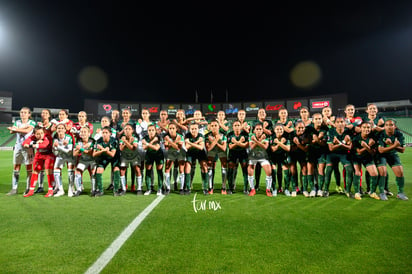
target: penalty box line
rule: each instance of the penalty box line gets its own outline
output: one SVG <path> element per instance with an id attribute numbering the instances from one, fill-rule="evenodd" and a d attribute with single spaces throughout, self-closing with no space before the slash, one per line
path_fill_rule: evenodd
<path id="1" fill-rule="evenodd" d="M 148 206 L 126 227 L 123 231 L 112 243 L 102 254 L 95 262 L 85 273 L 88 274 L 100 273 L 111 260 L 120 249 L 122 246 L 137 228 L 142 222 L 161 201 L 165 196 L 159 196 Z"/>

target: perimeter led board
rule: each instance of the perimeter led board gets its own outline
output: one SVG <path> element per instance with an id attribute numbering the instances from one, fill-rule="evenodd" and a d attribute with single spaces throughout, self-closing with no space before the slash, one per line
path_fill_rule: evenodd
<path id="1" fill-rule="evenodd" d="M 285 107 L 285 101 L 267 101 L 269 102 L 264 102 L 264 108 L 266 111 L 266 113 L 271 114 L 278 113 L 278 112 L 281 107 Z"/>
<path id="2" fill-rule="evenodd" d="M 228 104 L 223 104 L 223 110 L 225 111 L 226 115 L 237 115 L 237 114 L 242 108 L 241 103 L 230 103 Z"/>
<path id="3" fill-rule="evenodd" d="M 182 109 L 186 110 L 185 111 L 185 115 L 188 116 L 193 116 L 194 112 L 197 110 L 201 110 L 200 105 L 201 104 L 182 104 Z"/>
<path id="4" fill-rule="evenodd" d="M 173 117 L 175 116 L 178 109 L 180 109 L 180 104 L 162 104 L 162 110 L 166 110 L 169 116 L 173 116 Z"/>
<path id="5" fill-rule="evenodd" d="M 310 99 L 310 110 L 313 111 L 319 111 L 323 108 L 326 107 L 331 107 L 332 109 L 332 98 L 319 98 L 315 99 Z"/>
<path id="6" fill-rule="evenodd" d="M 262 103 L 260 102 L 245 102 L 244 104 L 244 108 L 247 114 L 257 114 L 259 109 L 262 108 Z"/>
<path id="7" fill-rule="evenodd" d="M 153 116 L 159 116 L 159 115 L 161 108 L 160 109 L 160 104 L 141 104 L 141 108 L 142 110 L 145 109 L 149 110 L 150 115 Z"/>
<path id="8" fill-rule="evenodd" d="M 308 107 L 308 100 L 306 99 L 297 99 L 293 100 L 288 100 L 286 103 L 287 109 L 289 113 L 294 113 L 299 112 L 300 108 L 304 106 Z"/>
<path id="9" fill-rule="evenodd" d="M 202 104 L 202 113 L 205 115 L 216 115 L 218 111 L 222 110 L 222 108 L 221 104 L 218 104 L 213 103 L 209 104 Z"/>
<path id="10" fill-rule="evenodd" d="M 128 103 L 124 104 L 125 103 L 121 104 L 120 105 L 120 111 L 124 109 L 129 109 L 131 112 L 133 117 L 134 116 L 139 116 L 140 114 L 140 108 L 139 104 L 126 104 Z"/>
<path id="11" fill-rule="evenodd" d="M 98 115 L 110 115 L 113 109 L 114 110 L 118 110 L 119 106 L 117 103 L 98 103 Z"/>

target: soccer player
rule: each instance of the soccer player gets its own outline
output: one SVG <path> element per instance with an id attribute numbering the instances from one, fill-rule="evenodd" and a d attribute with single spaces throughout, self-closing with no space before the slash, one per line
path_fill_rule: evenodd
<path id="1" fill-rule="evenodd" d="M 237 118 L 241 125 L 241 130 L 245 131 L 248 135 L 250 132 L 250 126 L 246 121 L 246 111 L 242 109 L 238 111 Z"/>
<path id="2" fill-rule="evenodd" d="M 74 124 L 71 130 L 71 131 L 74 135 L 76 139 L 76 141 L 80 138 L 79 134 L 82 127 L 87 126 L 90 130 L 90 135 L 93 135 L 94 130 L 93 129 L 93 124 L 87 121 L 87 113 L 84 111 L 80 111 L 78 114 L 78 122 Z"/>
<path id="3" fill-rule="evenodd" d="M 363 121 L 361 125 L 361 133 L 353 137 L 353 146 L 355 150 L 353 165 L 354 163 L 354 181 L 355 199 L 361 200 L 360 187 L 361 171 L 362 165 L 366 168 L 367 172 L 371 175 L 372 184 L 371 188 L 370 197 L 376 199 L 380 199 L 375 192 L 378 182 L 378 172 L 375 164 L 374 159 L 376 152 L 376 144 L 377 144 L 371 135 L 371 130 L 372 128 L 370 122 Z M 380 193 L 380 198 L 383 200 L 388 200 L 384 192 L 384 185 L 379 185 Z M 350 186 L 348 183 L 346 186 L 346 193 L 350 195 Z"/>
<path id="4" fill-rule="evenodd" d="M 184 187 L 184 178 L 185 152 L 183 148 L 182 149 L 184 140 L 183 136 L 176 131 L 178 127 L 175 122 L 171 122 L 168 127 L 168 132 L 164 138 L 164 145 L 167 152 L 166 160 L 165 173 L 164 172 L 166 187 L 166 195 L 170 193 L 170 173 L 172 166 L 178 165 L 179 176 L 181 186 L 179 187 L 182 191 Z M 174 189 L 177 190 L 177 182 L 175 181 Z"/>
<path id="5" fill-rule="evenodd" d="M 110 127 L 116 130 L 117 132 L 119 124 L 120 120 L 120 112 L 117 110 L 112 110 L 111 114 Z"/>
<path id="6" fill-rule="evenodd" d="M 349 152 L 352 148 L 352 143 L 350 135 L 350 130 L 346 127 L 346 123 L 344 117 L 337 117 L 335 120 L 335 128 L 331 128 L 328 132 L 328 140 L 329 152 L 326 159 L 325 182 L 325 188 L 323 194 L 324 198 L 329 196 L 329 187 L 331 179 L 331 175 L 333 168 L 334 164 L 338 165 L 339 161 L 344 167 L 346 171 L 345 178 L 346 176 L 346 182 L 350 185 L 352 184 L 353 176 L 353 170 L 352 163 L 349 157 Z"/>
<path id="7" fill-rule="evenodd" d="M 102 176 L 105 169 L 111 163 L 113 173 L 114 191 L 114 195 L 117 196 L 118 188 L 119 190 L 120 176 L 119 162 L 120 158 L 119 147 L 117 140 L 111 136 L 112 132 L 111 128 L 107 126 L 102 129 L 102 137 L 97 140 L 93 152 L 93 156 L 95 159 L 97 168 L 96 173 L 96 185 L 95 189 L 91 194 L 92 197 L 98 197 L 104 195 L 103 189 L 103 185 Z M 109 124 L 111 122 L 108 120 Z"/>
<path id="8" fill-rule="evenodd" d="M 37 125 L 32 132 L 34 133 L 23 142 L 22 146 L 26 148 L 34 148 L 37 150 L 34 159 L 33 164 L 34 170 L 33 174 L 31 178 L 30 186 L 28 192 L 23 197 L 28 197 L 33 195 L 34 191 L 38 178 L 38 173 L 44 169 L 46 173 L 48 180 L 48 191 L 45 197 L 49 197 L 53 196 L 53 176 L 52 171 L 54 163 L 54 156 L 52 152 L 52 141 L 50 135 L 45 134 L 43 128 Z"/>
<path id="9" fill-rule="evenodd" d="M 82 193 L 83 189 L 82 176 L 83 172 L 87 169 L 89 173 L 91 181 L 91 192 L 95 191 L 95 176 L 96 164 L 93 157 L 93 152 L 95 140 L 90 137 L 90 130 L 87 126 L 83 126 L 79 132 L 79 139 L 76 144 L 73 151 L 73 156 L 78 158 L 78 162 L 76 167 L 75 176 L 75 182 L 77 190 L 73 196 L 76 197 Z"/>
<path id="10" fill-rule="evenodd" d="M 229 186 L 228 194 L 234 193 L 235 185 L 235 170 L 237 170 L 238 162 L 241 167 L 243 175 L 244 189 L 244 194 L 248 194 L 248 178 L 247 167 L 248 159 L 247 148 L 250 146 L 248 141 L 249 137 L 246 131 L 242 129 L 242 124 L 239 120 L 235 120 L 232 125 L 233 131 L 229 132 L 227 139 L 227 143 L 229 148 L 228 159 L 228 171 L 227 178 Z"/>
<path id="11" fill-rule="evenodd" d="M 334 127 L 335 118 L 336 117 L 332 115 L 332 109 L 329 107 L 325 107 L 323 108 L 322 109 L 322 115 L 324 124 L 329 127 Z"/>
<path id="12" fill-rule="evenodd" d="M 229 123 L 226 119 L 226 117 L 225 112 L 221 110 L 222 111 L 218 111 L 217 115 L 217 119 L 216 119 L 219 124 L 219 132 L 225 135 L 226 136 L 228 134 L 229 130 Z"/>
<path id="13" fill-rule="evenodd" d="M 178 109 L 176 113 L 176 119 L 173 121 L 176 123 L 177 127 L 177 132 L 183 136 L 187 133 L 188 129 L 186 120 L 185 113 L 183 109 Z"/>
<path id="14" fill-rule="evenodd" d="M 266 194 L 269 198 L 273 196 L 271 190 L 272 185 L 271 166 L 268 160 L 267 150 L 269 145 L 269 141 L 264 133 L 264 128 L 262 123 L 256 123 L 254 127 L 254 133 L 250 135 L 249 142 L 249 146 L 250 150 L 249 155 L 248 176 L 248 180 L 251 190 L 248 196 L 255 196 L 256 192 L 254 184 L 254 176 L 255 167 L 258 163 L 261 165 L 266 174 Z"/>
<path id="15" fill-rule="evenodd" d="M 203 137 L 206 132 L 206 130 L 208 126 L 208 123 L 200 110 L 196 110 L 193 115 L 193 117 L 186 119 L 186 123 L 194 123 L 198 124 L 199 129 L 199 133 L 203 135 Z"/>
<path id="16" fill-rule="evenodd" d="M 329 129 L 323 122 L 322 114 L 318 113 L 312 114 L 312 120 L 313 124 L 307 127 L 308 133 L 312 135 L 311 142 L 309 147 L 308 156 L 308 178 L 311 189 L 310 197 L 315 197 L 315 195 L 319 196 L 319 197 L 323 196 L 324 176 L 325 172 L 326 160 L 326 156 L 329 150 L 327 144 L 327 133 Z M 315 190 L 314 179 L 313 177 L 317 167 L 319 185 L 316 194 Z"/>
<path id="17" fill-rule="evenodd" d="M 120 154 L 120 173 L 121 189 L 120 187 L 116 195 L 120 196 L 124 195 L 126 191 L 126 171 L 129 164 L 134 170 L 137 178 L 137 194 L 140 195 L 142 194 L 142 181 L 141 168 L 140 168 L 142 160 L 140 158 L 140 154 L 138 148 L 139 138 L 133 135 L 134 130 L 134 126 L 131 124 L 126 124 L 123 128 L 124 134 L 121 138 L 119 142 Z"/>
<path id="18" fill-rule="evenodd" d="M 215 167 L 216 158 L 219 158 L 221 165 L 222 187 L 221 193 L 226 196 L 227 192 L 226 188 L 227 170 L 227 141 L 226 136 L 222 133 L 220 133 L 220 129 L 219 122 L 216 120 L 210 122 L 209 127 L 209 132 L 205 136 L 205 143 L 207 151 L 208 164 L 209 184 L 209 194 L 213 194 L 214 184 L 213 175 L 213 171 Z"/>
<path id="19" fill-rule="evenodd" d="M 379 157 L 378 168 L 380 177 L 379 182 L 380 187 L 385 181 L 385 177 L 387 176 L 387 169 L 386 164 L 388 164 L 392 169 L 396 177 L 397 190 L 398 190 L 397 198 L 404 200 L 408 200 L 408 197 L 404 193 L 404 180 L 403 167 L 399 157 L 398 152 L 403 153 L 405 152 L 405 146 L 404 137 L 402 133 L 398 130 L 396 130 L 396 125 L 394 120 L 390 119 L 385 121 L 384 128 L 379 137 L 378 142 Z"/>
<path id="20" fill-rule="evenodd" d="M 290 150 L 290 143 L 285 134 L 284 130 L 284 126 L 281 124 L 275 124 L 274 134 L 270 137 L 269 148 L 269 157 L 272 167 L 272 182 L 273 188 L 272 195 L 277 197 L 276 182 L 276 176 L 277 174 L 276 169 L 281 169 L 283 173 L 284 177 L 285 185 L 284 193 L 286 196 L 290 196 L 289 186 L 290 180 L 290 175 L 288 159 L 288 154 Z M 291 186 L 295 188 L 295 186 Z"/>
<path id="21" fill-rule="evenodd" d="M 300 120 L 304 123 L 305 127 L 311 125 L 312 121 L 310 117 L 309 108 L 305 106 L 302 106 L 299 111 L 300 116 Z"/>
<path id="22" fill-rule="evenodd" d="M 15 121 L 14 125 L 8 128 L 11 134 L 16 134 L 16 143 L 13 150 L 13 168 L 12 185 L 12 189 L 6 195 L 13 195 L 17 194 L 18 184 L 20 173 L 21 166 L 23 163 L 26 167 L 27 178 L 26 181 L 26 193 L 28 190 L 30 185 L 32 173 L 33 151 L 33 147 L 23 147 L 23 142 L 31 136 L 35 123 L 34 121 L 30 119 L 31 113 L 30 109 L 24 106 L 20 111 L 20 119 Z"/>
<path id="23" fill-rule="evenodd" d="M 147 128 L 148 135 L 143 138 L 142 143 L 143 149 L 146 151 L 145 156 L 145 162 L 146 168 L 145 179 L 147 190 L 143 195 L 149 195 L 152 193 L 152 189 L 151 185 L 154 178 L 152 178 L 152 169 L 155 162 L 156 166 L 158 181 L 158 187 L 157 196 L 162 195 L 163 179 L 163 171 L 162 171 L 164 160 L 164 156 L 162 150 L 161 151 L 160 138 L 156 132 L 156 125 L 150 124 Z"/>
<path id="24" fill-rule="evenodd" d="M 182 194 L 189 195 L 191 186 L 191 173 L 192 165 L 197 161 L 199 162 L 201 170 L 201 175 L 203 186 L 203 191 L 204 195 L 208 195 L 208 179 L 207 156 L 205 147 L 205 143 L 203 135 L 199 133 L 199 125 L 195 123 L 191 123 L 189 126 L 189 133 L 186 134 L 185 139 L 185 146 L 187 150 L 186 156 L 185 171 L 185 189 L 180 191 L 181 196 Z"/>
<path id="25" fill-rule="evenodd" d="M 131 109 L 126 108 L 122 110 L 122 119 L 121 123 L 118 123 L 118 125 L 117 138 L 121 138 L 124 134 L 124 128 L 127 124 L 131 124 L 134 130 L 136 127 L 136 123 L 132 120 L 131 119 L 132 114 L 130 110 Z"/>
<path id="26" fill-rule="evenodd" d="M 57 124 L 56 133 L 53 140 L 53 151 L 56 156 L 56 159 L 54 165 L 54 179 L 56 184 L 54 197 L 58 197 L 65 194 L 62 182 L 62 178 L 61 173 L 62 173 L 62 169 L 67 162 L 68 170 L 68 196 L 71 197 L 73 196 L 74 186 L 74 170 L 75 160 L 73 156 L 73 141 L 72 136 L 66 134 L 66 127 L 64 123 Z"/>
<path id="27" fill-rule="evenodd" d="M 298 173 L 297 170 L 297 163 L 299 163 L 303 179 L 302 186 L 302 192 L 305 197 L 309 197 L 309 193 L 307 191 L 308 180 L 307 159 L 307 155 L 311 141 L 311 137 L 309 131 L 306 131 L 305 125 L 302 121 L 298 121 L 295 125 L 295 131 L 290 135 L 291 140 L 290 155 L 291 161 L 290 168 L 292 185 L 297 186 L 298 179 L 297 178 Z M 293 189 L 291 197 L 296 197 L 297 193 L 296 189 Z"/>

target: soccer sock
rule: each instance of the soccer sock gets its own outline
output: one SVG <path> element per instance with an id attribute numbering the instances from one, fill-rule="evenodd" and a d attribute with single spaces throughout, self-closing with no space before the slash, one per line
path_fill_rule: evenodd
<path id="1" fill-rule="evenodd" d="M 158 190 L 161 190 L 163 186 L 163 170 L 161 169 L 157 169 L 157 173 L 158 185 Z"/>
<path id="2" fill-rule="evenodd" d="M 137 176 L 137 190 L 142 190 L 142 176 Z"/>
<path id="3" fill-rule="evenodd" d="M 33 175 L 32 173 L 30 185 L 29 189 L 32 190 L 35 188 L 38 178 L 38 174 L 34 173 Z"/>
<path id="4" fill-rule="evenodd" d="M 195 173 L 196 165 L 193 165 L 190 172 L 190 177 L 189 186 L 188 190 L 189 190 L 191 185 L 192 185 L 192 180 L 194 179 Z"/>
<path id="5" fill-rule="evenodd" d="M 178 168 L 174 163 L 173 172 L 173 182 L 177 182 L 178 180 Z M 170 187 L 169 188 L 170 190 Z"/>
<path id="6" fill-rule="evenodd" d="M 227 169 L 223 167 L 221 168 L 222 182 L 222 189 L 226 189 L 227 172 Z"/>
<path id="7" fill-rule="evenodd" d="M 246 166 L 242 168 L 243 178 L 244 186 L 244 190 L 247 191 L 248 189 L 248 179 L 247 168 Z M 237 169 L 235 169 L 234 178 L 234 186 L 236 183 L 236 177 Z"/>
<path id="8" fill-rule="evenodd" d="M 117 192 L 119 188 L 120 182 L 120 172 L 121 171 L 117 170 L 113 172 L 113 174 L 114 192 Z"/>
<path id="9" fill-rule="evenodd" d="M 255 188 L 258 189 L 260 184 L 261 167 L 259 164 L 258 164 L 257 163 L 255 170 L 255 177 L 256 181 Z"/>
<path id="10" fill-rule="evenodd" d="M 283 170 L 283 179 L 285 183 L 285 190 L 288 189 L 289 189 L 290 183 L 290 174 L 289 170 Z"/>
<path id="11" fill-rule="evenodd" d="M 365 177 L 366 181 L 367 191 L 369 191 L 371 186 L 371 179 L 372 179 L 369 173 L 370 172 L 366 172 Z"/>
<path id="12" fill-rule="evenodd" d="M 209 181 L 208 179 L 209 188 L 212 189 L 213 189 L 213 170 L 210 166 L 208 169 Z M 202 175 L 202 181 L 203 179 L 203 173 Z"/>
<path id="13" fill-rule="evenodd" d="M 396 182 L 397 186 L 398 194 L 401 193 L 405 192 L 404 191 L 404 178 L 403 176 L 401 177 L 396 177 Z"/>
<path id="14" fill-rule="evenodd" d="M 68 169 L 68 180 L 69 186 L 72 186 L 73 188 L 74 184 L 74 170 L 72 169 Z"/>
<path id="15" fill-rule="evenodd" d="M 145 181 L 147 190 L 151 190 L 151 189 L 152 177 L 151 179 L 152 170 L 148 170 L 146 169 L 145 177 Z"/>
<path id="16" fill-rule="evenodd" d="M 326 166 L 325 173 L 325 186 L 324 190 L 327 191 L 329 191 L 329 187 L 331 179 L 331 175 L 333 170 L 333 167 L 331 166 Z M 335 183 L 338 185 L 338 182 Z M 335 171 L 335 175 L 336 177 L 336 173 Z"/>
<path id="17" fill-rule="evenodd" d="M 282 172 L 283 173 L 281 168 L 278 168 L 277 173 L 278 188 L 281 189 L 282 187 L 282 182 L 283 178 L 282 174 L 283 176 Z"/>
<path id="18" fill-rule="evenodd" d="M 375 192 L 378 184 L 379 184 L 379 189 L 380 193 L 384 193 L 384 185 L 379 182 L 378 176 L 370 176 L 371 182 L 372 187 L 374 188 L 374 192 Z"/>
<path id="19" fill-rule="evenodd" d="M 39 187 L 43 188 L 44 175 L 45 171 L 43 170 L 41 170 L 38 174 L 38 179 Z"/>
<path id="20" fill-rule="evenodd" d="M 383 193 L 381 189 L 384 189 L 386 177 L 388 176 L 379 176 L 378 182 L 380 193 Z M 375 189 L 373 185 L 372 184 L 371 193 L 372 193 L 376 191 L 376 187 L 375 185 Z"/>
<path id="21" fill-rule="evenodd" d="M 315 190 L 314 179 L 314 175 L 307 175 L 307 179 L 310 187 L 312 192 L 313 191 Z"/>
<path id="22" fill-rule="evenodd" d="M 28 189 L 30 187 L 32 172 L 31 170 L 27 172 L 26 185 L 26 189 Z"/>
<path id="23" fill-rule="evenodd" d="M 154 177 L 155 179 L 154 174 L 154 170 L 152 167 L 151 172 L 151 177 L 152 181 L 151 179 L 151 186 L 150 184 L 151 189 L 154 189 Z"/>
<path id="24" fill-rule="evenodd" d="M 125 191 L 126 189 L 126 177 L 124 176 L 120 176 L 120 181 L 122 190 Z"/>
<path id="25" fill-rule="evenodd" d="M 227 181 L 228 179 L 229 189 L 232 190 L 233 190 L 233 172 L 234 172 L 233 168 L 228 168 L 227 173 Z"/>
<path id="26" fill-rule="evenodd" d="M 82 178 L 80 177 L 82 177 L 80 173 L 76 174 L 75 175 L 75 183 L 77 190 L 81 190 L 81 182 Z"/>
<path id="27" fill-rule="evenodd" d="M 58 190 L 63 190 L 62 182 L 61 178 L 61 174 L 60 170 L 54 170 L 54 176 L 56 184 L 56 186 L 60 189 Z"/>
<path id="28" fill-rule="evenodd" d="M 248 176 L 248 182 L 250 186 L 251 189 L 254 189 L 255 188 L 254 183 L 254 176 Z"/>
<path id="29" fill-rule="evenodd" d="M 342 185 L 341 184 L 341 178 L 340 174 L 339 167 L 338 165 L 334 165 L 333 168 L 334 175 L 336 184 L 338 186 Z M 330 180 L 329 178 L 329 182 L 330 184 Z"/>
<path id="30" fill-rule="evenodd" d="M 165 184 L 167 189 L 169 190 L 170 188 L 170 173 L 164 173 Z"/>
<path id="31" fill-rule="evenodd" d="M 184 189 L 185 179 L 185 173 L 180 173 L 180 189 Z"/>
<path id="32" fill-rule="evenodd" d="M 273 190 L 276 190 L 276 183 L 277 171 L 276 169 L 272 169 L 272 175 L 271 173 L 272 181 Z"/>
<path id="33" fill-rule="evenodd" d="M 103 185 L 102 178 L 102 174 L 97 173 L 95 176 L 96 177 L 96 181 L 95 190 L 98 191 L 103 192 Z"/>
<path id="34" fill-rule="evenodd" d="M 191 172 L 189 173 L 185 173 L 184 183 L 185 183 L 187 191 L 188 190 L 190 190 L 191 174 Z"/>
<path id="35" fill-rule="evenodd" d="M 91 191 L 94 191 L 96 188 L 96 175 L 91 175 Z"/>
<path id="36" fill-rule="evenodd" d="M 51 190 L 53 189 L 54 175 L 52 174 L 47 174 L 48 185 L 48 189 Z"/>
<path id="37" fill-rule="evenodd" d="M 19 176 L 19 172 L 18 170 L 14 170 L 13 172 L 12 181 L 12 189 L 17 189 L 18 187 Z"/>
<path id="38" fill-rule="evenodd" d="M 293 176 L 291 173 L 290 179 L 292 187 L 292 191 L 296 191 L 297 184 L 296 180 L 296 176 Z"/>
<path id="39" fill-rule="evenodd" d="M 346 184 L 350 185 L 349 186 L 349 190 L 350 190 L 353 180 L 353 174 L 354 174 L 352 165 L 350 165 L 345 167 L 346 173 L 345 177 L 346 179 Z"/>
<path id="40" fill-rule="evenodd" d="M 360 176 L 355 174 L 354 176 L 354 180 L 353 185 L 354 183 L 354 189 L 355 193 L 359 193 L 360 189 L 360 178 L 361 178 Z M 348 192 L 350 192 L 350 188 L 345 190 Z"/>
<path id="41" fill-rule="evenodd" d="M 319 173 L 318 177 L 319 185 L 319 190 L 322 190 L 324 186 L 325 175 L 324 177 L 324 175 L 320 175 Z"/>
<path id="42" fill-rule="evenodd" d="M 270 176 L 266 176 L 266 190 L 271 190 L 272 186 L 272 181 L 273 179 L 271 175 Z"/>
<path id="43" fill-rule="evenodd" d="M 302 191 L 307 191 L 308 183 L 308 175 L 302 175 Z"/>
<path id="44" fill-rule="evenodd" d="M 201 176 L 203 185 L 203 189 L 206 190 L 208 189 L 208 181 L 210 182 L 209 180 L 211 179 L 207 177 L 211 176 L 209 174 L 211 173 L 205 172 L 201 172 Z"/>
<path id="45" fill-rule="evenodd" d="M 385 189 L 389 191 L 388 184 L 389 179 L 389 175 L 388 173 L 386 177 L 385 175 Z"/>

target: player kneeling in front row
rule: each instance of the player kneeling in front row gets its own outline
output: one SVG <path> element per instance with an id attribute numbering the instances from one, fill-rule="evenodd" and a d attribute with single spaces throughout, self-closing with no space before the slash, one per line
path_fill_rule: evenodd
<path id="1" fill-rule="evenodd" d="M 156 129 L 155 125 L 151 124 L 147 127 L 148 135 L 143 138 L 142 143 L 143 148 L 146 152 L 145 158 L 145 162 L 146 170 L 145 179 L 147 190 L 143 195 L 149 195 L 152 193 L 151 186 L 153 178 L 152 177 L 152 172 L 153 164 L 156 163 L 156 167 L 158 178 L 158 188 L 157 195 L 162 195 L 163 177 L 163 172 L 162 170 L 164 161 L 164 157 L 160 144 L 160 139 L 156 133 Z"/>
<path id="2" fill-rule="evenodd" d="M 82 176 L 83 172 L 87 169 L 89 173 L 91 180 L 91 191 L 93 192 L 95 189 L 95 174 L 96 164 L 93 157 L 93 150 L 95 142 L 90 136 L 90 130 L 87 125 L 80 128 L 79 135 L 80 139 L 77 143 L 73 151 L 73 156 L 78 158 L 78 162 L 75 173 L 75 183 L 77 190 L 73 196 L 77 197 L 81 194 L 84 188 L 82 182 Z"/>
<path id="3" fill-rule="evenodd" d="M 379 181 L 379 185 L 383 185 L 386 179 L 387 173 L 387 169 L 386 164 L 388 164 L 392 169 L 396 177 L 396 182 L 398 191 L 397 198 L 404 200 L 408 200 L 408 197 L 404 193 L 404 179 L 403 168 L 399 156 L 397 152 L 404 153 L 405 149 L 404 145 L 404 137 L 402 133 L 398 130 L 396 130 L 396 125 L 394 120 L 389 119 L 385 122 L 384 127 L 384 131 L 381 132 L 378 142 L 379 144 L 378 148 L 380 155 L 378 166 L 379 174 L 380 176 Z"/>
<path id="4" fill-rule="evenodd" d="M 33 134 L 23 142 L 23 148 L 34 148 L 37 150 L 34 158 L 33 165 L 34 169 L 32 174 L 31 179 L 29 190 L 23 197 L 28 197 L 33 195 L 36 184 L 38 179 L 38 175 L 40 171 L 44 168 L 47 175 L 48 183 L 48 192 L 45 197 L 53 197 L 53 187 L 52 185 L 53 181 L 52 168 L 53 170 L 55 156 L 52 152 L 52 143 L 50 135 L 45 134 L 42 127 L 36 126 L 34 129 Z"/>
<path id="5" fill-rule="evenodd" d="M 266 196 L 272 197 L 271 187 L 272 185 L 271 166 L 268 160 L 267 150 L 269 145 L 269 141 L 263 133 L 263 126 L 260 122 L 255 125 L 254 131 L 249 140 L 250 151 L 249 154 L 248 179 L 250 186 L 251 190 L 248 196 L 255 196 L 256 192 L 254 184 L 254 172 L 256 164 L 260 164 L 264 170 L 266 174 Z"/>
<path id="6" fill-rule="evenodd" d="M 119 144 L 120 149 L 121 153 L 120 158 L 120 170 L 121 190 L 118 191 L 118 195 L 124 195 L 126 191 L 126 170 L 129 165 L 134 169 L 138 187 L 137 188 L 137 194 L 140 195 L 142 194 L 142 179 L 141 170 L 140 166 L 142 161 L 138 149 L 139 138 L 133 135 L 134 130 L 131 124 L 126 124 L 123 128 L 124 134 L 121 138 Z"/>
<path id="7" fill-rule="evenodd" d="M 102 137 L 96 141 L 95 148 L 94 146 L 93 156 L 95 159 L 97 167 L 96 174 L 96 186 L 94 190 L 91 194 L 92 197 L 96 197 L 104 195 L 103 189 L 103 185 L 102 176 L 105 169 L 110 163 L 112 165 L 114 186 L 113 190 L 116 197 L 118 195 L 117 193 L 119 189 L 120 178 L 119 159 L 120 161 L 119 153 L 118 144 L 117 140 L 113 137 L 111 137 L 111 127 L 104 127 L 102 130 Z"/>

